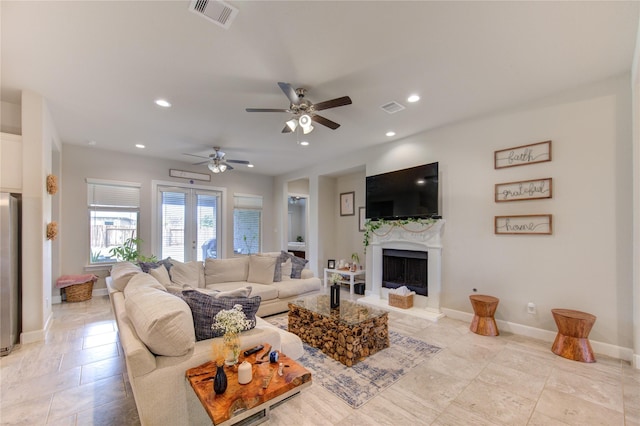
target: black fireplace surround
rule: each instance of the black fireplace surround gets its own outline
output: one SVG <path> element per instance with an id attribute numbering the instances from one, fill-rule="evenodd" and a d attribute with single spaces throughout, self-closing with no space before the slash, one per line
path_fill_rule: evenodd
<path id="1" fill-rule="evenodd" d="M 428 279 L 427 268 L 428 253 L 424 251 L 401 250 L 391 249 L 383 249 L 382 264 L 382 287 L 394 289 L 405 285 L 410 290 L 415 291 L 417 295 L 428 296 Z"/>

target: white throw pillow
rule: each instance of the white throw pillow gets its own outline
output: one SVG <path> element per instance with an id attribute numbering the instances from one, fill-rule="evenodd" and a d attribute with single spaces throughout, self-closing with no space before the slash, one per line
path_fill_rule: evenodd
<path id="1" fill-rule="evenodd" d="M 241 257 L 224 259 L 217 259 L 207 258 L 205 262 L 205 281 L 206 285 L 230 282 L 247 281 L 249 265 L 249 258 L 245 256 Z"/>
<path id="2" fill-rule="evenodd" d="M 137 266 L 130 262 L 118 262 L 112 266 L 110 273 L 112 280 L 113 287 L 122 292 L 125 288 L 132 277 L 137 274 L 143 271 Z"/>
<path id="3" fill-rule="evenodd" d="M 149 269 L 149 274 L 153 277 L 162 285 L 166 288 L 171 286 L 172 284 L 168 271 L 164 265 L 160 265 L 159 267 L 153 269 Z"/>
<path id="4" fill-rule="evenodd" d="M 166 291 L 166 288 L 155 278 L 149 274 L 145 273 L 138 273 L 132 277 L 127 285 L 124 290 L 124 295 L 126 299 L 129 295 L 137 291 L 141 288 L 147 287 L 151 287 L 161 291 Z"/>
<path id="5" fill-rule="evenodd" d="M 182 356 L 195 346 L 195 334 L 191 310 L 185 301 L 179 297 L 149 286 L 138 288 L 125 298 L 125 307 L 127 315 L 134 327 L 137 334 L 151 352 L 157 355 L 172 356 Z"/>
<path id="6" fill-rule="evenodd" d="M 181 286 L 186 285 L 194 287 L 199 287 L 199 269 L 198 262 L 194 261 L 185 263 L 171 259 L 172 266 L 171 271 L 171 280 L 173 284 Z"/>
<path id="7" fill-rule="evenodd" d="M 282 263 L 281 265 L 282 281 L 289 280 L 291 275 L 292 269 L 292 263 L 290 259 L 287 259 L 287 261 Z"/>
<path id="8" fill-rule="evenodd" d="M 267 256 L 251 255 L 249 261 L 249 269 L 247 281 L 251 283 L 269 284 L 273 284 L 275 265 L 278 258 Z"/>

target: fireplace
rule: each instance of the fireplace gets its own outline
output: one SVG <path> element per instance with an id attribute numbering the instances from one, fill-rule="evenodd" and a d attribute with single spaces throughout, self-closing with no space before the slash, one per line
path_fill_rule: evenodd
<path id="1" fill-rule="evenodd" d="M 419 295 L 428 296 L 428 275 L 427 271 L 428 259 L 428 253 L 423 251 L 388 249 L 383 249 L 382 257 L 382 287 L 392 289 L 405 286 Z"/>

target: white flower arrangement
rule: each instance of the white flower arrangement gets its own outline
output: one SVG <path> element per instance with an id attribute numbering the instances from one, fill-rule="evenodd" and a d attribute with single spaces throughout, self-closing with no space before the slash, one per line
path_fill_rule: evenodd
<path id="1" fill-rule="evenodd" d="M 240 304 L 236 304 L 232 309 L 227 310 L 223 310 L 217 313 L 214 318 L 214 322 L 211 327 L 214 330 L 220 330 L 224 333 L 230 333 L 237 334 L 251 327 L 251 321 L 247 319 L 242 307 Z"/>
<path id="2" fill-rule="evenodd" d="M 341 280 L 342 280 L 342 275 L 337 273 L 333 273 L 330 277 L 330 282 L 334 284 Z"/>

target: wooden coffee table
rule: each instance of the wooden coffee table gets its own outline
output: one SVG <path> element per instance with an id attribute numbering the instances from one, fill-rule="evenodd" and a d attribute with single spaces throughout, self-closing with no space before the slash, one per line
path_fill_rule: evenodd
<path id="1" fill-rule="evenodd" d="M 244 385 L 238 384 L 237 366 L 225 368 L 228 384 L 226 391 L 222 394 L 216 395 L 213 390 L 213 378 L 216 372 L 215 363 L 211 361 L 186 371 L 186 376 L 203 406 L 209 415 L 214 425 L 232 425 L 242 421 L 244 425 L 260 423 L 268 419 L 271 408 L 298 394 L 300 390 L 311 385 L 312 381 L 311 373 L 293 360 L 283 354 L 279 354 L 279 361 L 284 365 L 282 377 L 277 374 L 278 364 L 266 362 L 256 363 L 256 359 L 260 359 L 265 350 L 245 358 L 241 354 L 240 361 L 246 360 L 252 364 L 253 379 L 250 383 Z M 265 382 L 269 382 L 265 389 Z"/>

